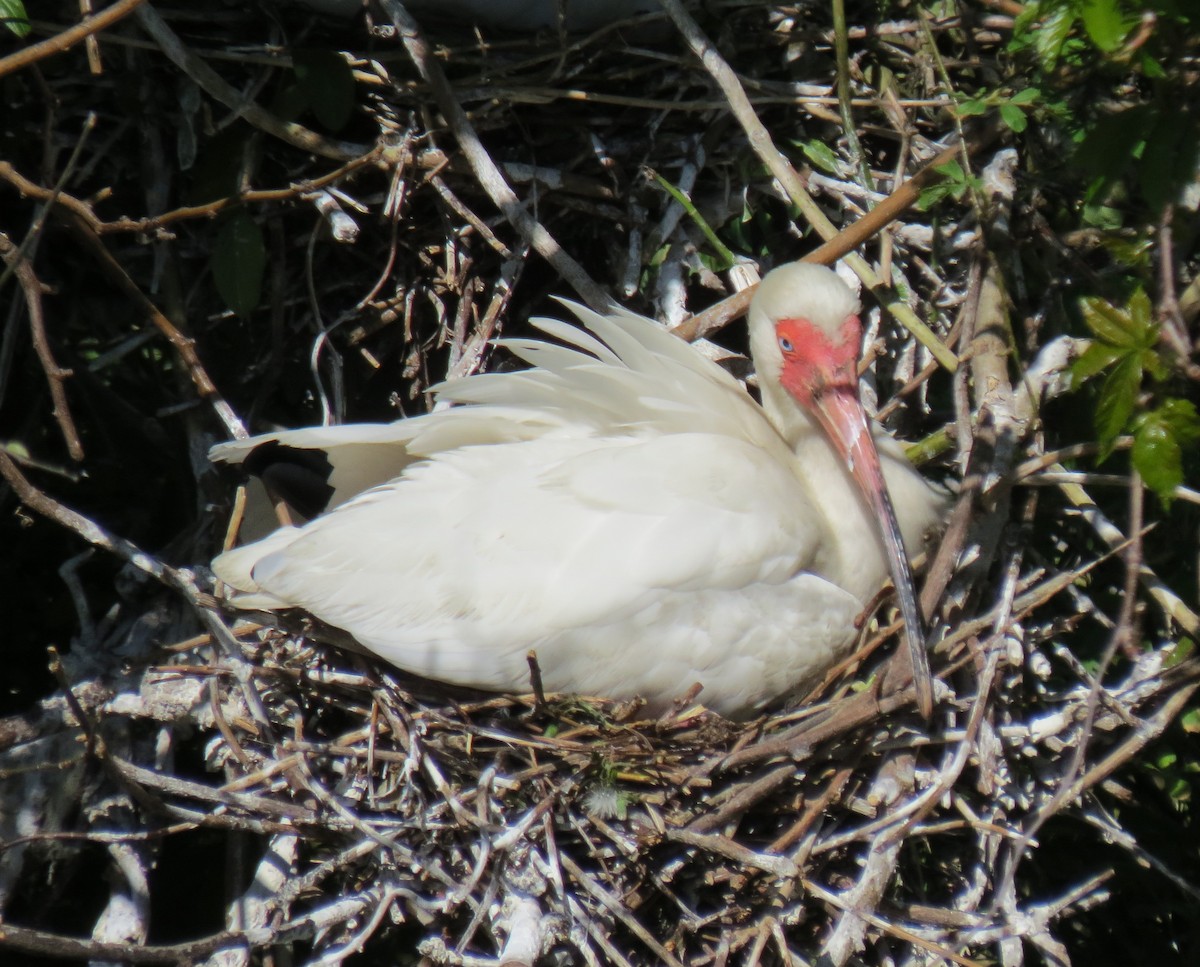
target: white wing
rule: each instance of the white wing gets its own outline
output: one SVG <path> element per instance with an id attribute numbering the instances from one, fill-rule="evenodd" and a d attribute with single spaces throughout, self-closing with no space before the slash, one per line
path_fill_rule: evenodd
<path id="1" fill-rule="evenodd" d="M 280 431 L 212 447 L 210 458 L 218 462 L 239 463 L 260 445 L 273 441 L 292 448 L 324 450 L 333 466 L 331 509 L 373 486 L 395 479 L 414 460 L 463 447 L 523 441 L 554 432 L 574 434 L 673 433 L 701 428 L 755 443 L 782 460 L 788 459 L 788 449 L 759 408 L 732 377 L 652 321 L 628 312 L 605 318 L 583 306 L 562 302 L 606 342 L 555 319 L 535 319 L 532 323 L 566 343 L 566 347 L 533 340 L 504 340 L 499 343 L 537 368 L 522 372 L 476 375 L 435 386 L 439 400 L 473 405 L 386 424 L 359 424 Z"/>

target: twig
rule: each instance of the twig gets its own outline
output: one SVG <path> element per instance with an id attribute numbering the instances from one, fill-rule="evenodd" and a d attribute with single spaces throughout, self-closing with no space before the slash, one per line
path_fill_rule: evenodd
<path id="1" fill-rule="evenodd" d="M 388 152 L 377 146 L 323 176 L 298 182 L 286 188 L 247 190 L 203 204 L 177 208 L 159 215 L 138 218 L 122 217 L 106 222 L 97 216 L 92 205 L 61 190 L 49 190 L 25 177 L 8 161 L 0 160 L 0 179 L 8 182 L 23 195 L 67 208 L 98 235 L 123 233 L 163 235 L 166 227 L 184 221 L 210 219 L 215 215 L 234 206 L 270 202 L 288 201 L 340 182 L 354 172 L 385 157 Z"/>
<path id="2" fill-rule="evenodd" d="M 141 308 L 153 325 L 165 336 L 184 364 L 199 395 L 211 406 L 231 437 L 244 440 L 248 434 L 238 416 L 220 394 L 196 352 L 194 341 L 186 336 L 144 295 L 139 287 L 96 236 L 83 222 L 70 215 L 78 230 L 77 234 L 127 297 Z"/>
<path id="3" fill-rule="evenodd" d="M 48 384 L 53 404 L 53 414 L 58 424 L 71 458 L 79 463 L 84 457 L 84 450 L 66 396 L 64 384 L 73 374 L 72 370 L 58 367 L 47 338 L 41 297 L 42 287 L 32 267 L 7 235 L 0 233 L 0 258 L 11 267 L 22 288 L 28 313 L 32 342 Z"/>
<path id="4" fill-rule="evenodd" d="M 118 0 L 97 15 L 87 17 L 77 25 L 36 44 L 30 45 L 0 59 L 0 78 L 53 55 L 67 51 L 76 44 L 111 26 L 135 11 L 144 0 Z"/>
<path id="5" fill-rule="evenodd" d="M 182 71 L 213 98 L 235 112 L 253 126 L 303 151 L 338 161 L 348 161 L 368 154 L 370 146 L 330 140 L 295 122 L 285 122 L 247 98 L 186 47 L 152 6 L 147 5 L 136 10 L 136 16 L 140 25 L 155 41 L 166 56 Z"/>
<path id="6" fill-rule="evenodd" d="M 806 190 L 794 168 L 776 147 L 767 129 L 758 118 L 736 75 L 678 0 L 659 0 L 700 61 L 714 78 L 729 101 L 731 109 L 747 133 L 751 146 L 817 232 L 827 241 L 839 233 Z M 873 290 L 883 306 L 898 320 L 952 373 L 957 367 L 957 359 L 925 323 L 900 299 L 890 294 L 867 263 L 856 255 L 848 255 L 846 261 L 867 287 Z"/>
<path id="7" fill-rule="evenodd" d="M 606 311 L 612 304 L 612 299 L 523 206 L 484 147 L 420 30 L 417 23 L 398 0 L 381 0 L 414 64 L 432 91 L 439 108 L 445 117 L 480 185 L 513 226 L 538 253 L 544 257 L 587 304 L 597 311 Z"/>
<path id="8" fill-rule="evenodd" d="M 959 151 L 956 145 L 945 149 L 861 218 L 845 227 L 816 249 L 802 257 L 801 261 L 828 265 L 843 257 L 880 231 L 916 203 L 922 190 L 943 176 L 936 170 L 938 165 L 955 157 Z M 726 325 L 746 312 L 757 286 L 751 286 L 694 315 L 672 331 L 689 342 L 702 338 Z M 946 359 L 939 357 L 939 362 L 952 372 L 957 368 L 957 360 L 951 352 Z"/>

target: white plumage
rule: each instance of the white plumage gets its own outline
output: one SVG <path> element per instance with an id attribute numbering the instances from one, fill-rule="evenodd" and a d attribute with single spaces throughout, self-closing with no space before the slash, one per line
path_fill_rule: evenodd
<path id="1" fill-rule="evenodd" d="M 256 609 L 300 608 L 347 632 L 379 657 L 420 676 L 498 691 L 529 693 L 528 651 L 535 650 L 546 690 L 624 698 L 640 695 L 659 710 L 700 682 L 700 701 L 729 716 L 755 710 L 819 675 L 844 654 L 855 638 L 853 620 L 889 572 L 874 513 L 823 432 L 780 386 L 782 359 L 773 332 L 778 319 L 802 319 L 829 334 L 858 308 L 848 289 L 827 269 L 797 263 L 767 276 L 751 310 L 752 339 L 766 410 L 754 403 L 733 378 L 653 322 L 619 310 L 608 318 L 564 302 L 591 333 L 550 319 L 534 323 L 565 345 L 512 339 L 501 343 L 535 368 L 523 372 L 474 376 L 440 386 L 439 399 L 464 405 L 387 425 L 363 425 L 286 431 L 213 448 L 213 459 L 237 463 L 265 441 L 326 452 L 332 465 L 333 510 L 303 526 L 286 528 L 214 561 L 217 576 L 240 592 L 234 603 Z M 876 438 L 905 541 L 913 547 L 939 515 L 943 499 L 912 469 L 893 440 L 880 432 Z"/>

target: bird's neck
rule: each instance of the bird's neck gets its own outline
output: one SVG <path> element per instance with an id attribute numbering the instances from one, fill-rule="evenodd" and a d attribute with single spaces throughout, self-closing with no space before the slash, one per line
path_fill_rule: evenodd
<path id="1" fill-rule="evenodd" d="M 803 408 L 799 406 L 777 380 L 770 379 L 760 382 L 760 390 L 763 408 L 772 423 L 793 451 L 802 446 L 815 435 L 822 436 L 822 430 Z"/>
<path id="2" fill-rule="evenodd" d="M 887 565 L 879 535 L 878 526 L 859 488 L 842 459 L 836 454 L 818 423 L 774 380 L 761 386 L 763 408 L 794 455 L 794 471 L 807 490 L 818 511 L 816 519 L 828 527 L 811 567 L 814 572 L 832 581 L 865 602 L 877 591 L 887 575 Z"/>

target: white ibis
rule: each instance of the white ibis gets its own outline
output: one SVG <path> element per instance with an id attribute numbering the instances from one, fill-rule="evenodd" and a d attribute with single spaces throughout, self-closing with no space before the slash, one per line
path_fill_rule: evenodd
<path id="1" fill-rule="evenodd" d="M 859 403 L 855 367 L 862 339 L 856 298 L 834 272 L 796 262 L 766 275 L 749 310 L 751 344 L 763 400 L 760 408 L 732 377 L 652 321 L 617 309 L 607 317 L 564 301 L 590 332 L 546 318 L 534 324 L 565 345 L 513 338 L 501 344 L 534 367 L 521 372 L 477 375 L 441 385 L 438 398 L 461 406 L 385 425 L 354 425 L 286 431 L 214 447 L 213 459 L 239 463 L 261 448 L 306 450 L 328 469 L 329 511 L 302 526 L 287 527 L 216 558 L 214 572 L 239 592 L 234 604 L 261 610 L 299 608 L 350 634 L 366 649 L 417 676 L 511 694 L 531 692 L 528 652 L 535 651 L 545 690 L 622 698 L 641 696 L 657 711 L 700 683 L 699 701 L 724 715 L 745 715 L 812 681 L 843 656 L 856 638 L 855 619 L 890 573 L 898 590 L 919 683 L 928 670 L 904 541 L 914 547 L 940 516 L 945 500 L 908 464 L 898 443 L 870 424 Z"/>

